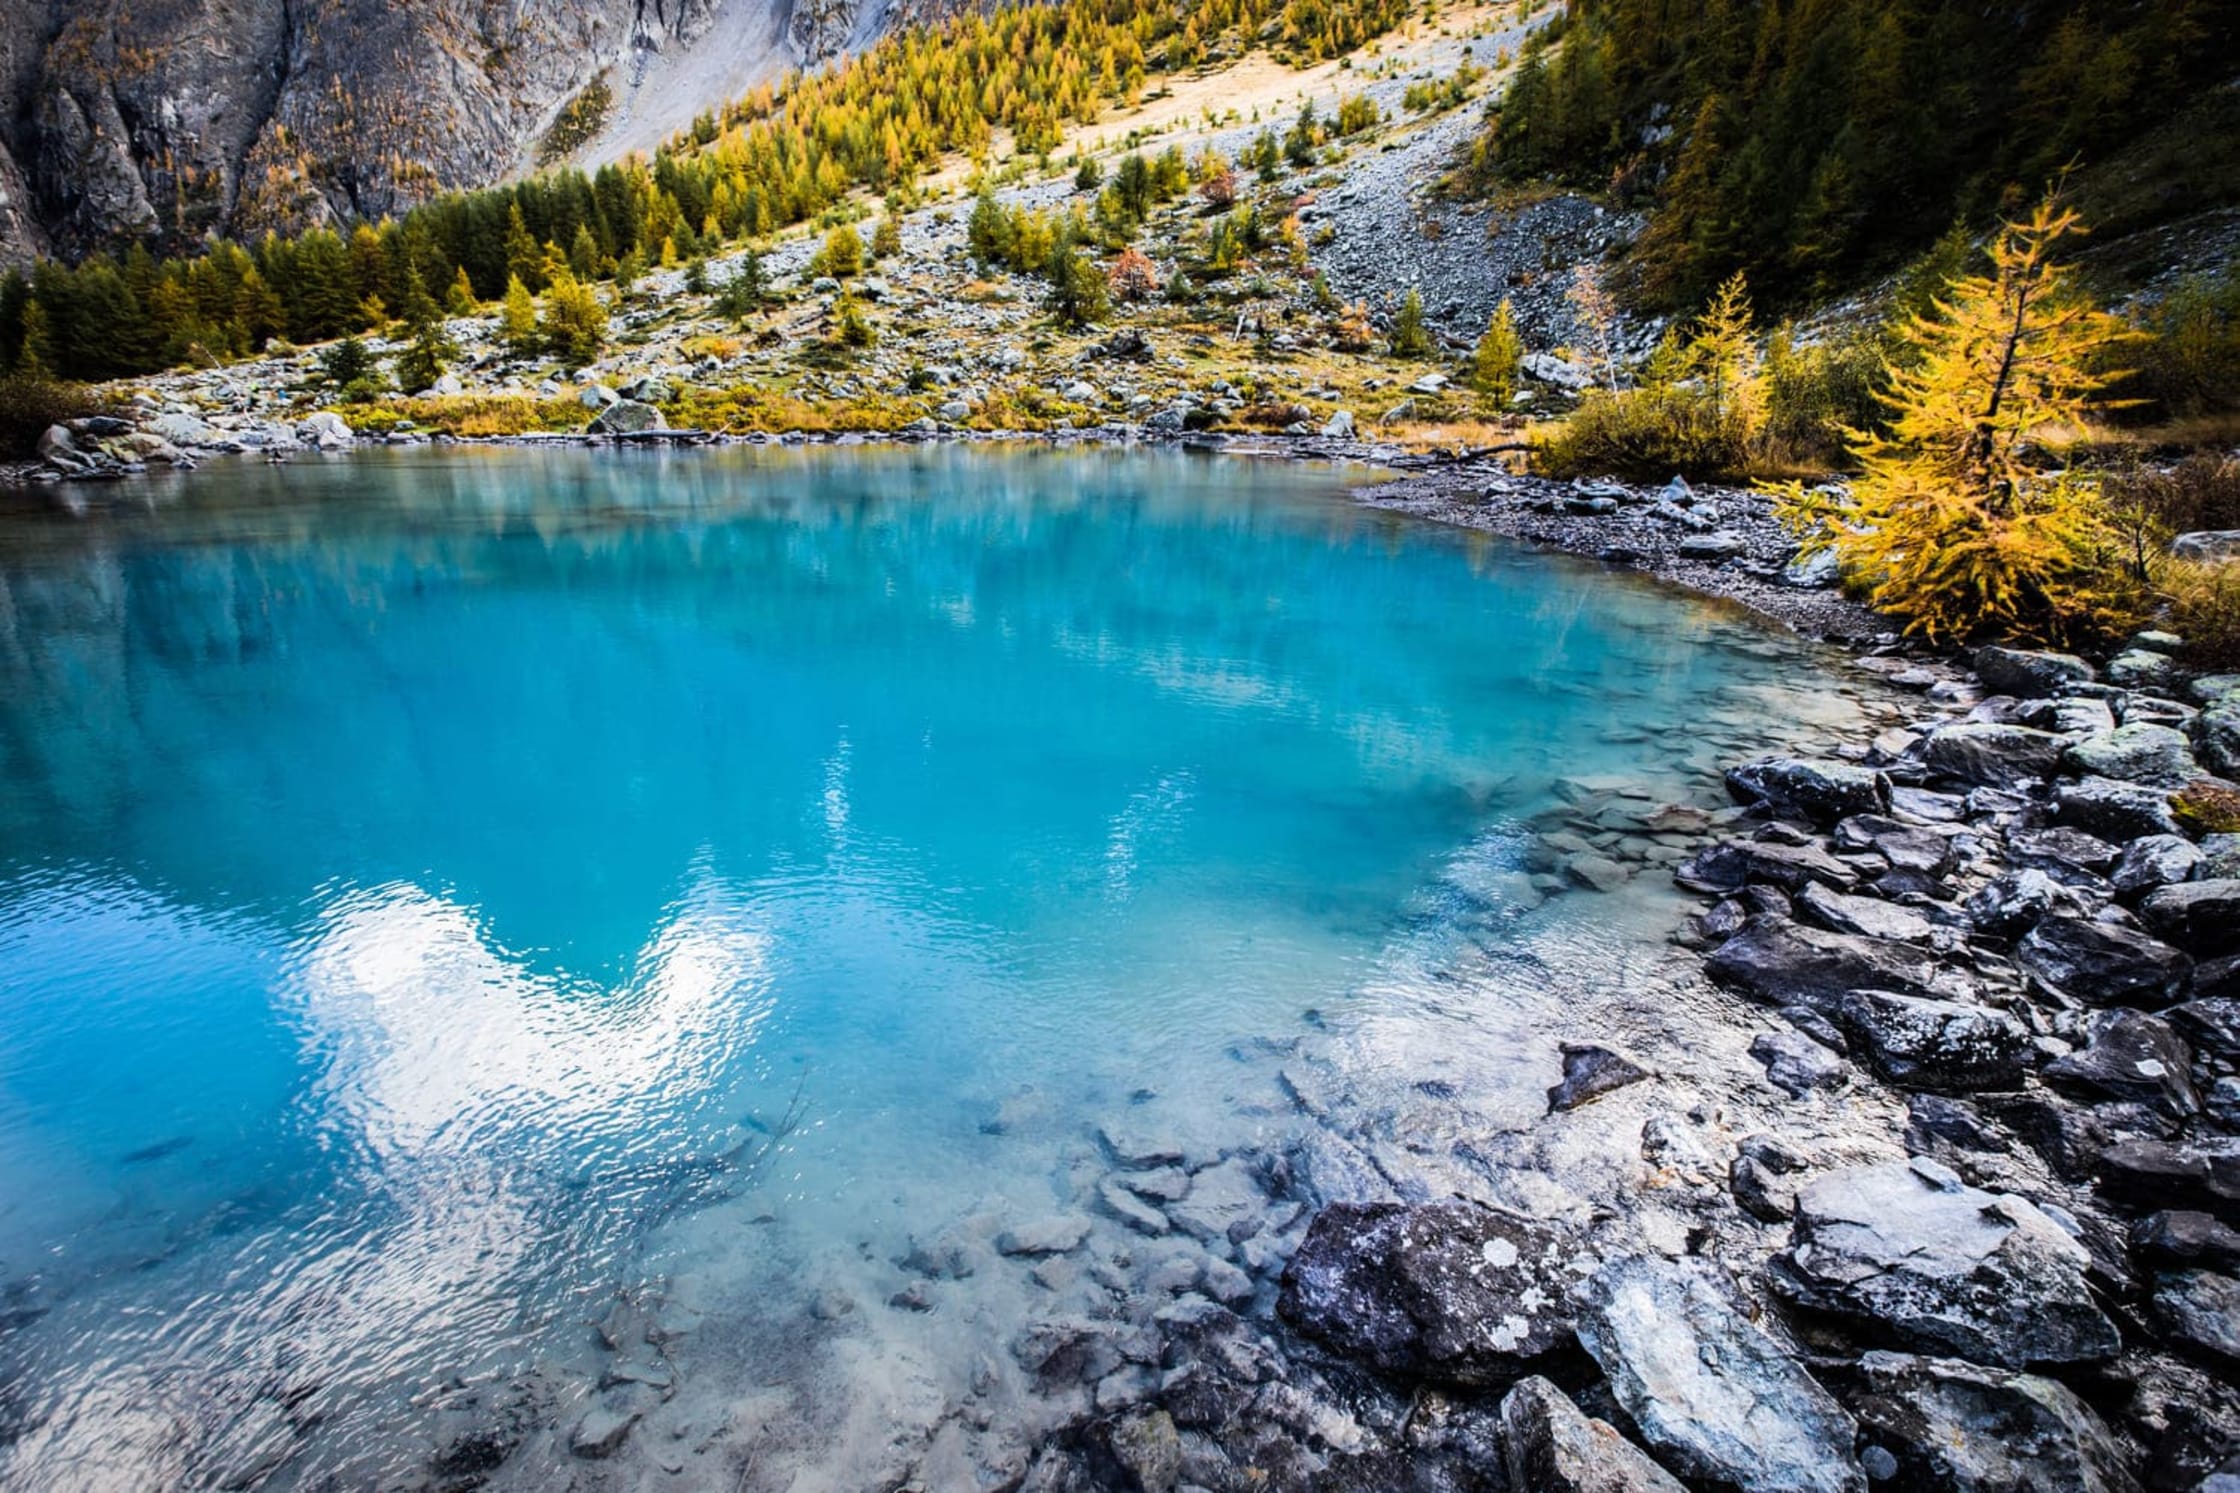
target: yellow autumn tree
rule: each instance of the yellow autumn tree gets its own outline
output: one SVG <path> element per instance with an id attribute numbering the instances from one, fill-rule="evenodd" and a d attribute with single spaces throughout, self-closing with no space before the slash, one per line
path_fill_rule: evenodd
<path id="1" fill-rule="evenodd" d="M 1846 432 L 1859 473 L 1846 492 L 1790 484 L 1777 490 L 1780 510 L 1808 553 L 1833 550 L 1844 574 L 1911 632 L 1940 644 L 1991 634 L 2062 643 L 2120 627 L 2134 620 L 2137 601 L 2123 572 L 2099 476 L 2051 453 L 2046 438 L 2075 428 L 2110 381 L 2105 352 L 2132 335 L 2118 320 L 2095 307 L 2055 256 L 2058 244 L 2081 231 L 2078 214 L 2050 192 L 2026 221 L 2006 224 L 1990 244 L 1988 272 L 1955 278 L 1930 312 L 1913 317 L 1899 332 L 1900 352 L 1886 366 L 1888 433 Z"/>

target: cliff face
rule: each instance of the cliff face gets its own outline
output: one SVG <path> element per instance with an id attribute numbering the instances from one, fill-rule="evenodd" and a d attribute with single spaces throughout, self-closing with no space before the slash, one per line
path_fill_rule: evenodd
<path id="1" fill-rule="evenodd" d="M 0 265 L 48 251 L 69 257 L 136 238 L 183 248 L 215 230 L 244 236 L 402 209 L 443 188 L 486 184 L 533 162 L 539 140 L 562 108 L 597 78 L 607 76 L 627 114 L 640 81 L 658 80 L 664 134 L 759 79 L 863 41 L 887 15 L 887 0 L 10 0 L 0 13 Z"/>

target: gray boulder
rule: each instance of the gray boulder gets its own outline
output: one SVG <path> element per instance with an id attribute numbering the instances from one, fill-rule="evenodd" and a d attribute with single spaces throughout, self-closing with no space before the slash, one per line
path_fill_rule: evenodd
<path id="1" fill-rule="evenodd" d="M 637 434 L 668 429 L 665 417 L 654 405 L 630 399 L 623 399 L 604 408 L 589 423 L 586 429 L 588 434 L 605 436 Z"/>
<path id="2" fill-rule="evenodd" d="M 1604 1372 L 1613 1395 L 1648 1443 L 1688 1476 L 1754 1493 L 1863 1493 L 1867 1482 L 1851 1453 L 1856 1426 L 1838 1403 L 1764 1333 L 1743 1316 L 1701 1266 L 1638 1255 L 1614 1262 L 1597 1273 L 1580 1292 L 1577 1337 Z"/>
<path id="3" fill-rule="evenodd" d="M 1950 1359 L 1877 1351 L 1866 1354 L 1859 1365 L 1860 1392 L 1850 1399 L 1866 1436 L 1896 1459 L 1898 1485 L 1951 1490 L 1955 1493 L 2043 1493 L 2057 1488 L 2077 1493 L 2135 1493 L 2139 1486 L 2121 1449 L 2101 1419 L 2066 1386 L 2044 1377 Z"/>
<path id="4" fill-rule="evenodd" d="M 2200 880 L 2240 879 L 2240 833 L 2225 832 L 2205 835 L 2199 847 L 2200 859 L 2193 875 Z"/>
<path id="5" fill-rule="evenodd" d="M 2063 754 L 2063 766 L 2081 776 L 2096 776 L 2172 789 L 2180 788 L 2200 774 L 2185 733 L 2167 726 L 2148 723 L 2132 723 L 2073 742 Z"/>
<path id="6" fill-rule="evenodd" d="M 1118 1421 L 1110 1430 L 1108 1443 L 1114 1458 L 1131 1478 L 1128 1486 L 1143 1493 L 1172 1493 L 1179 1483 L 1185 1457 L 1176 1424 L 1165 1409 L 1141 1410 Z"/>
<path id="7" fill-rule="evenodd" d="M 2058 768 L 2066 741 L 2055 734 L 2019 726 L 1988 723 L 1964 723 L 1938 728 L 1924 742 L 1924 761 L 1931 771 L 1941 776 L 1980 786 L 2009 787 L 2048 777 Z"/>
<path id="8" fill-rule="evenodd" d="M 2127 650 L 2109 661 L 2106 672 L 2108 682 L 2128 690 L 2162 690 L 2177 682 L 2182 671 L 2166 652 L 2140 647 Z"/>
<path id="9" fill-rule="evenodd" d="M 1869 990 L 1853 990 L 1842 998 L 1836 1013 L 1856 1052 L 1884 1079 L 1904 1087 L 1947 1093 L 2019 1087 L 2026 1073 L 2032 1048 L 2029 1030 L 2009 1014 L 1987 1007 Z"/>
<path id="10" fill-rule="evenodd" d="M 1581 1256 L 1576 1244 L 1543 1224 L 1458 1200 L 1412 1206 L 1394 1203 L 1332 1204 L 1315 1217 L 1282 1276 L 1278 1308 L 1285 1321 L 1339 1353 L 1387 1373 L 1434 1382 L 1476 1386 L 1509 1383 L 1569 1340 L 1572 1324 L 1566 1294 Z"/>
<path id="11" fill-rule="evenodd" d="M 1879 989 L 1924 996 L 1930 995 L 1940 967 L 1933 955 L 1910 945 L 1810 928 L 1774 914 L 1754 918 L 1710 955 L 1705 967 L 1714 978 L 1774 1007 L 1800 1005 L 1831 1015 L 1848 993 L 1861 989 Z"/>
<path id="12" fill-rule="evenodd" d="M 2046 1065 L 2044 1076 L 2049 1083 L 2091 1097 L 2142 1104 L 2177 1120 L 2188 1120 L 2201 1113 L 2201 1100 L 2190 1079 L 2191 1054 L 2169 1023 L 2136 1011 L 2119 1011 L 2097 1023 L 2088 1047 Z"/>
<path id="13" fill-rule="evenodd" d="M 2016 946 L 2015 958 L 2020 967 L 2045 985 L 2079 1001 L 2098 1006 L 2120 1005 L 2157 1007 L 2171 1003 L 2185 992 L 2193 961 L 2172 946 L 2126 924 L 2068 916 L 2043 917 Z"/>
<path id="14" fill-rule="evenodd" d="M 1703 562 L 1720 563 L 1746 553 L 1748 546 L 1747 541 L 1742 535 L 1730 530 L 1717 530 L 1706 533 L 1691 533 L 1680 540 L 1675 551 L 1678 558 Z"/>
<path id="15" fill-rule="evenodd" d="M 623 396 L 611 387 L 597 383 L 588 383 L 580 387 L 577 396 L 578 402 L 584 408 L 595 412 L 609 408 L 621 402 Z"/>
<path id="16" fill-rule="evenodd" d="M 1355 417 L 1350 410 L 1341 409 L 1334 412 L 1320 429 L 1320 434 L 1327 439 L 1345 440 L 1353 438 L 1355 431 Z"/>
<path id="17" fill-rule="evenodd" d="M 331 411 L 320 411 L 301 420 L 295 427 L 295 435 L 304 444 L 325 451 L 349 450 L 355 443 L 355 436 L 340 416 Z"/>
<path id="18" fill-rule="evenodd" d="M 1920 1159 L 1851 1168 L 1822 1176 L 1800 1192 L 1790 1245 L 1768 1268 L 1776 1288 L 1803 1307 L 1844 1319 L 1865 1335 L 1901 1346 L 2010 1367 L 2099 1361 L 2113 1356 L 2122 1347 L 2116 1327 L 2102 1312 L 2085 1280 L 2091 1259 L 2082 1246 L 2036 1206 L 2015 1195 L 1996 1195 L 1967 1186 L 1942 1163 Z"/>
<path id="19" fill-rule="evenodd" d="M 1503 1452 L 1510 1488 L 1538 1493 L 1686 1493 L 1680 1483 L 1604 1421 L 1586 1415 L 1547 1379 L 1533 1375 L 1519 1382 L 1500 1403 Z"/>
<path id="20" fill-rule="evenodd" d="M 1648 1078 L 1648 1072 L 1626 1057 L 1599 1044 L 1562 1044 L 1563 1074 L 1562 1081 L 1548 1091 L 1549 1111 L 1553 1113 L 1574 1109 L 1606 1094 Z"/>
<path id="21" fill-rule="evenodd" d="M 2228 1063 L 2240 1062 L 2240 997 L 2214 996 L 2196 999 L 2172 1008 L 2165 1014 L 2179 1033 L 2196 1046 L 2214 1053 Z"/>
<path id="22" fill-rule="evenodd" d="M 2216 955 L 2240 950 L 2240 879 L 2225 878 L 2191 882 L 2165 887 L 2149 895 L 2140 905 L 2141 914 L 2149 925 L 2173 943 L 2197 955 Z"/>
<path id="23" fill-rule="evenodd" d="M 2228 695 L 2202 711 L 2193 724 L 2194 738 L 2200 759 L 2212 772 L 2227 778 L 2240 778 L 2240 695 Z"/>
<path id="24" fill-rule="evenodd" d="M 2097 776 L 2062 784 L 2056 792 L 2056 822 L 2119 843 L 2149 835 L 2178 833 L 2179 827 L 2169 808 L 2169 793 L 2152 787 Z"/>
<path id="25" fill-rule="evenodd" d="M 2068 684 L 2090 682 L 2093 678 L 2092 666 L 2080 657 L 2062 653 L 2018 650 L 1992 646 L 1979 649 L 1972 660 L 1975 671 L 1990 692 L 2024 698 L 2056 695 Z"/>
<path id="26" fill-rule="evenodd" d="M 178 446 L 192 448 L 217 448 L 231 443 L 226 435 L 203 419 L 187 413 L 167 413 L 155 417 L 146 425 L 149 431 L 164 440 Z"/>

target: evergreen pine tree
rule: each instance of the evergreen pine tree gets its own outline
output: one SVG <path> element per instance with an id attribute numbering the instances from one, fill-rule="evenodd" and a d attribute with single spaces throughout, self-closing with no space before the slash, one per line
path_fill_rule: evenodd
<path id="1" fill-rule="evenodd" d="M 477 301 L 472 282 L 465 268 L 461 265 L 456 271 L 446 295 L 446 309 L 453 316 L 471 316 L 477 311 Z"/>
<path id="2" fill-rule="evenodd" d="M 1419 291 L 1411 286 L 1405 295 L 1392 327 L 1389 343 L 1393 355 L 1407 359 L 1424 359 L 1432 354 L 1434 345 L 1425 317 L 1423 300 Z"/>
<path id="3" fill-rule="evenodd" d="M 518 280 L 533 293 L 545 283 L 545 257 L 543 247 L 529 231 L 518 201 L 509 207 L 504 246 L 505 267 L 509 276 Z"/>

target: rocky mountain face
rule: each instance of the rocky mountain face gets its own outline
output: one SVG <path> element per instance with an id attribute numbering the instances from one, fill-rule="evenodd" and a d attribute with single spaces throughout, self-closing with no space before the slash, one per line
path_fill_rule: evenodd
<path id="1" fill-rule="evenodd" d="M 724 102 L 745 70 L 772 73 L 860 42 L 888 17 L 884 0 L 13 0 L 0 9 L 0 264 L 51 253 L 70 257 L 135 238 L 187 246 L 213 230 L 248 235 L 400 210 L 443 188 L 484 184 L 533 162 L 538 142 L 561 110 L 594 80 L 660 77 L 691 92 L 694 78 L 726 91 L 682 99 L 671 85 L 663 102 L 693 112 Z M 683 66 L 682 60 L 752 50 L 743 66 Z"/>

